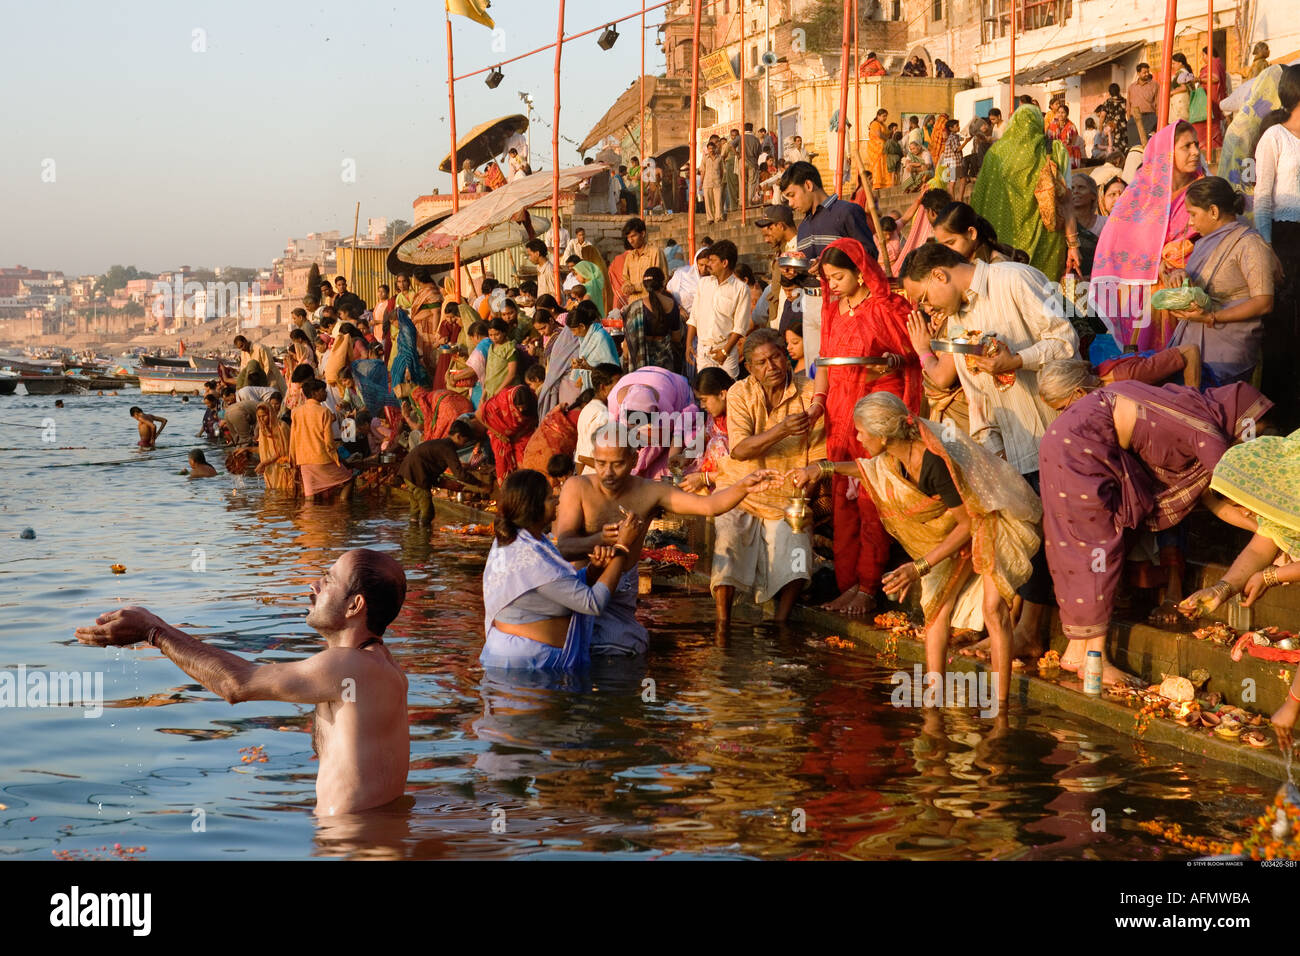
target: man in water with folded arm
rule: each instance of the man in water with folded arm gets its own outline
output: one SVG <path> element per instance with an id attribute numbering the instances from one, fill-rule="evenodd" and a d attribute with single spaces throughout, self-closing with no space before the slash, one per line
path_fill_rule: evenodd
<path id="1" fill-rule="evenodd" d="M 184 634 L 142 607 L 124 607 L 99 616 L 94 625 L 75 630 L 79 642 L 100 646 L 123 646 L 147 642 L 160 650 L 192 678 L 232 704 L 256 699 L 316 704 L 313 744 L 320 761 L 316 787 L 318 816 L 333 816 L 381 806 L 403 795 L 409 763 L 409 743 L 406 676 L 383 643 L 381 636 L 400 611 L 407 590 L 403 567 L 391 557 L 372 550 L 358 549 L 344 553 L 310 588 L 312 606 L 305 621 L 327 641 L 326 649 L 302 661 L 258 665 Z"/>
<path id="2" fill-rule="evenodd" d="M 716 516 L 734 508 L 752 492 L 765 490 L 772 479 L 783 477 L 773 469 L 753 470 L 734 484 L 707 496 L 692 495 L 670 484 L 638 477 L 632 473 L 638 458 L 636 443 L 619 434 L 618 426 L 612 422 L 597 433 L 594 445 L 594 473 L 570 478 L 562 487 L 554 529 L 557 548 L 566 559 L 582 564 L 596 547 L 616 544 L 620 520 L 629 511 L 644 521 L 660 508 L 675 514 Z M 591 641 L 591 655 L 634 656 L 646 652 L 649 632 L 635 619 L 638 589 L 638 564 L 644 539 L 644 529 L 629 554 L 627 568 L 604 611 L 597 617 Z"/>

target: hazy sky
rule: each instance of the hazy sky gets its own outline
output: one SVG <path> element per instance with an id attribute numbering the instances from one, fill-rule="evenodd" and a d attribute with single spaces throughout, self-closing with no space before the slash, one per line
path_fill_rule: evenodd
<path id="1" fill-rule="evenodd" d="M 369 215 L 412 220 L 414 196 L 452 184 L 436 167 L 449 150 L 444 8 L 441 0 L 387 4 L 240 0 L 112 3 L 48 1 L 7 5 L 5 28 L 0 34 L 0 85 L 5 100 L 0 157 L 0 264 L 98 274 L 115 262 L 155 271 L 179 266 L 264 265 L 283 251 L 286 238 L 334 228 L 350 235 L 355 201 L 361 201 L 361 233 Z M 620 39 L 609 53 L 597 48 L 595 34 L 565 46 L 561 134 L 579 142 L 639 72 L 638 20 L 619 25 Z M 492 31 L 464 18 L 453 18 L 457 74 L 526 52 L 554 39 L 556 4 L 545 0 L 494 0 L 490 11 L 503 33 L 494 52 Z M 548 124 L 553 106 L 553 50 L 504 67 L 505 81 L 488 91 L 481 75 L 457 83 L 457 119 L 461 133 L 485 119 L 525 110 L 518 91 L 529 90 Z M 565 26 L 570 34 L 601 24 L 604 18 L 640 9 L 636 0 L 568 0 Z M 550 168 L 550 127 L 534 119 L 533 150 L 539 165 Z M 647 73 L 661 72 L 664 61 L 648 30 Z M 561 139 L 562 166 L 580 162 L 576 149 Z M 342 181 L 346 159 L 355 160 L 355 183 Z"/>

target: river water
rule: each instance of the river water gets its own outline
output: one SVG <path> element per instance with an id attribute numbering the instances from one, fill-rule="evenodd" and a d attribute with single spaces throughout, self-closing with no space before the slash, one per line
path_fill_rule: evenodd
<path id="1" fill-rule="evenodd" d="M 546 686 L 486 681 L 476 659 L 482 640 L 481 570 L 488 540 L 435 532 L 431 540 L 408 524 L 403 504 L 361 497 L 349 504 L 305 505 L 268 497 L 258 481 L 227 476 L 192 483 L 179 475 L 203 413 L 199 402 L 129 391 L 115 397 L 82 396 L 0 398 L 0 667 L 102 673 L 104 710 L 90 719 L 80 707 L 0 706 L 0 857 L 117 856 L 134 847 L 141 858 L 272 859 L 315 857 L 497 858 L 526 857 L 949 858 L 1159 858 L 1186 854 L 1137 830 L 1142 819 L 1176 820 L 1190 833 L 1231 840 L 1277 782 L 1131 739 L 1051 708 L 1016 707 L 1003 723 L 955 709 L 932 714 L 889 706 L 892 671 L 866 649 L 840 650 L 798 627 L 785 632 L 743 615 L 726 643 L 715 639 L 708 593 L 671 592 L 643 598 L 642 617 L 653 631 L 649 659 L 627 670 L 597 670 L 581 683 Z M 300 659 L 321 645 L 305 626 L 307 584 L 343 551 L 356 545 L 391 551 L 408 569 L 408 600 L 386 639 L 410 678 L 411 759 L 406 806 L 319 826 L 312 814 L 314 771 L 308 707 L 264 702 L 227 705 L 151 649 L 97 649 L 78 644 L 73 629 L 122 604 L 143 604 L 190 633 L 261 661 Z M 138 453 L 131 404 L 170 419 L 156 452 Z"/>

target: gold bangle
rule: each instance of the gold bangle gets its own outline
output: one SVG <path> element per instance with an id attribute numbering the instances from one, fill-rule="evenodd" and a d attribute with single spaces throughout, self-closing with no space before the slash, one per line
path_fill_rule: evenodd
<path id="1" fill-rule="evenodd" d="M 923 556 L 913 561 L 913 565 L 916 569 L 920 577 L 926 576 L 931 570 L 931 565 Z"/>
<path id="2" fill-rule="evenodd" d="M 1279 580 L 1276 566 L 1269 566 L 1263 573 L 1262 577 L 1265 584 L 1270 587 L 1278 586 L 1282 583 Z"/>
<path id="3" fill-rule="evenodd" d="M 630 556 L 630 550 L 627 546 L 620 543 L 613 546 L 613 548 L 616 554 L 620 554 L 626 556 Z"/>
<path id="4" fill-rule="evenodd" d="M 823 459 L 818 464 L 822 477 L 833 477 L 835 471 L 833 463 L 828 459 Z"/>

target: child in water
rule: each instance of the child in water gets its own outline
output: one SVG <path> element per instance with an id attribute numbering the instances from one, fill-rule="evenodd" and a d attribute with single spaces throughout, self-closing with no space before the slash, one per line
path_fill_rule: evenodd
<path id="1" fill-rule="evenodd" d="M 157 416 L 150 415 L 137 406 L 132 406 L 128 412 L 138 423 L 140 439 L 137 446 L 142 449 L 150 449 L 154 448 L 156 440 L 167 423 L 167 419 Z"/>
<path id="2" fill-rule="evenodd" d="M 201 449 L 193 449 L 189 456 L 189 479 L 216 477 L 217 473 L 216 469 L 206 461 L 204 453 Z"/>
<path id="3" fill-rule="evenodd" d="M 217 432 L 220 422 L 219 402 L 216 393 L 210 393 L 204 396 L 205 411 L 201 426 L 195 437 L 205 434 L 208 439 L 216 440 L 219 436 Z"/>

